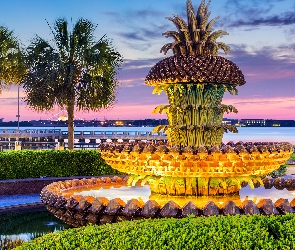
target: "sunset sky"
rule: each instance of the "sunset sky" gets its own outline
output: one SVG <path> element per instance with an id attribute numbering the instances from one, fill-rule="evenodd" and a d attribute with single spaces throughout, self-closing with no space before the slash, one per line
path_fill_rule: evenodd
<path id="1" fill-rule="evenodd" d="M 52 37 L 46 19 L 51 25 L 57 18 L 64 17 L 74 24 L 78 18 L 82 17 L 88 19 L 97 24 L 96 34 L 97 40 L 105 34 L 113 40 L 113 44 L 124 57 L 124 63 L 117 77 L 121 83 L 117 96 L 117 101 L 112 109 L 99 112 L 76 112 L 76 118 L 87 119 L 126 119 L 167 118 L 163 115 L 153 115 L 152 111 L 157 105 L 167 103 L 166 94 L 152 95 L 152 88 L 144 85 L 144 80 L 150 69 L 156 62 L 172 54 L 166 55 L 160 53 L 160 48 L 165 44 L 173 41 L 162 36 L 163 31 L 176 30 L 175 26 L 164 17 L 170 17 L 174 14 L 181 15 L 186 21 L 186 0 L 168 0 L 164 1 L 154 0 L 58 0 L 0 0 L 1 11 L 0 24 L 6 26 L 18 36 L 24 46 L 28 45 L 32 37 L 36 34 L 48 40 Z M 235 62 L 244 73 L 247 82 L 243 87 L 238 87 L 239 95 L 226 94 L 222 103 L 229 105 L 233 105 L 239 110 L 238 114 L 224 114 L 228 118 L 233 118 L 295 119 L 295 0 L 212 0 L 210 7 L 212 19 L 217 16 L 221 17 L 214 25 L 214 30 L 223 29 L 230 33 L 217 41 L 226 42 L 231 48 L 231 52 L 227 55 L 219 54 Z M 0 117 L 5 121 L 16 120 L 17 110 L 17 88 L 13 87 L 9 90 L 4 90 L 0 96 Z M 21 102 L 20 109 L 20 120 L 53 119 L 62 114 L 58 109 L 44 113 L 38 113 L 29 109 L 25 103 Z M 192 0 L 196 10 L 200 0 Z M 20 90 L 20 97 L 24 95 Z"/>

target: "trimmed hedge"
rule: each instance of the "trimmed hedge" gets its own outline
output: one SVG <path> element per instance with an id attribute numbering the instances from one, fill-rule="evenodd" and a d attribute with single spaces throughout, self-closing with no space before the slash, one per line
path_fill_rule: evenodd
<path id="1" fill-rule="evenodd" d="M 3 250 L 8 250 L 13 249 L 17 246 L 21 245 L 21 244 L 25 241 L 20 239 L 13 240 L 9 238 L 5 237 L 4 239 L 0 238 L 0 249 Z"/>
<path id="2" fill-rule="evenodd" d="M 109 224 L 101 226 L 96 226 L 92 225 L 83 228 L 73 229 L 48 234 L 25 243 L 16 249 L 30 249 L 34 250 L 39 249 L 104 249 L 108 250 L 113 249 L 185 249 L 224 249 L 228 250 L 232 249 L 236 250 L 241 249 L 245 250 L 250 249 L 295 249 L 295 216 L 292 214 L 281 216 L 266 216 L 254 215 L 206 217 L 196 217 L 190 216 L 183 219 L 161 219 L 134 221 L 127 221 L 115 224 Z"/>
<path id="3" fill-rule="evenodd" d="M 54 150 L 43 150 L 41 151 L 25 150 L 17 151 L 0 152 L 0 180 L 9 179 L 38 178 L 41 176 L 51 177 L 78 176 L 87 176 L 110 175 L 117 175 L 121 173 L 116 170 L 112 169 L 101 157 L 99 152 L 95 150 L 64 150 L 60 151 Z"/>

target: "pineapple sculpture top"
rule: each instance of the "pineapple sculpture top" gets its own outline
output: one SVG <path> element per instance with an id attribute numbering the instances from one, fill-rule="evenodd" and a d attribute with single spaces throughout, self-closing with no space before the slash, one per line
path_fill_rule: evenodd
<path id="1" fill-rule="evenodd" d="M 224 35 L 228 35 L 227 31 L 220 30 L 213 32 L 212 26 L 214 25 L 215 21 L 219 19 L 219 16 L 215 18 L 208 22 L 211 13 L 208 11 L 210 3 L 210 0 L 206 6 L 205 0 L 201 1 L 196 15 L 191 1 L 189 0 L 187 2 L 187 25 L 182 18 L 177 15 L 173 15 L 174 18 L 168 17 L 166 18 L 174 23 L 178 30 L 178 32 L 174 31 L 168 31 L 162 34 L 167 37 L 171 37 L 176 41 L 164 45 L 161 50 L 165 55 L 169 49 L 172 49 L 174 55 L 200 55 L 202 56 L 207 55 L 211 55 L 215 56 L 218 54 L 218 50 L 221 49 L 226 53 L 230 51 L 230 47 L 222 42 L 216 42 L 216 39 Z"/>
<path id="2" fill-rule="evenodd" d="M 235 85 L 241 85 L 245 84 L 244 76 L 239 68 L 232 62 L 223 57 L 217 56 L 220 49 L 227 54 L 230 50 L 229 46 L 222 42 L 215 41 L 225 35 L 229 34 L 225 31 L 221 30 L 213 31 L 212 27 L 219 16 L 209 21 L 210 13 L 208 10 L 211 0 L 206 5 L 205 0 L 202 0 L 196 14 L 191 0 L 187 0 L 187 24 L 179 15 L 174 15 L 166 18 L 174 23 L 178 31 L 168 31 L 162 34 L 168 38 L 172 37 L 174 42 L 165 44 L 160 51 L 165 54 L 171 49 L 174 55 L 159 62 L 152 68 L 146 78 L 145 83 L 150 86 L 155 86 L 158 84 L 162 84 L 184 82 L 191 82 L 224 83 Z"/>
<path id="3" fill-rule="evenodd" d="M 161 91 L 165 91 L 168 97 L 169 105 L 161 105 L 156 108 L 154 112 L 166 112 L 168 117 L 169 126 L 158 126 L 153 132 L 158 132 L 162 130 L 167 133 L 170 145 L 184 147 L 189 146 L 193 147 L 221 145 L 222 141 L 223 133 L 228 131 L 237 132 L 237 129 L 233 126 L 222 124 L 223 113 L 238 112 L 233 106 L 221 104 L 222 99 L 225 91 L 237 94 L 236 86 L 240 86 L 246 83 L 242 72 L 234 63 L 227 59 L 217 55 L 220 49 L 226 53 L 231 50 L 225 43 L 215 41 L 219 38 L 229 33 L 222 30 L 213 31 L 212 26 L 219 17 L 217 17 L 209 21 L 210 14 L 209 10 L 210 1 L 206 4 L 205 0 L 201 0 L 197 13 L 195 13 L 191 0 L 187 0 L 187 24 L 182 18 L 177 15 L 166 18 L 175 24 L 177 31 L 168 31 L 162 34 L 168 38 L 172 37 L 174 42 L 165 44 L 160 51 L 165 54 L 171 49 L 175 55 L 166 58 L 160 61 L 154 66 L 151 69 L 145 80 L 145 84 L 156 87 L 153 93 L 161 93 Z"/>

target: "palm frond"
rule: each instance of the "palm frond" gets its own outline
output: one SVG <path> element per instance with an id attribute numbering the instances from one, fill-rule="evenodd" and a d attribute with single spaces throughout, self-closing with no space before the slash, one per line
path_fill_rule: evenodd
<path id="1" fill-rule="evenodd" d="M 54 31 L 55 42 L 56 42 L 59 49 L 68 49 L 69 45 L 69 41 L 68 40 L 69 36 L 68 31 L 68 24 L 66 20 L 64 19 L 57 19 L 55 23 L 54 24 Z"/>
<path id="2" fill-rule="evenodd" d="M 208 23 L 206 27 L 206 30 L 208 30 L 212 29 L 213 24 L 214 26 L 215 21 L 216 21 L 221 17 L 219 16 L 218 16 L 214 18 L 210 21 Z"/>
<path id="3" fill-rule="evenodd" d="M 168 38 L 172 37 L 175 41 L 173 43 L 169 43 L 163 46 L 160 51 L 166 53 L 171 49 L 175 55 L 206 55 L 212 53 L 217 56 L 219 49 L 223 49 L 227 52 L 229 51 L 229 47 L 222 44 L 218 45 L 216 42 L 216 39 L 223 36 L 228 34 L 227 32 L 219 30 L 214 32 L 212 28 L 215 22 L 220 17 L 216 17 L 209 21 L 210 15 L 209 8 L 211 0 L 206 4 L 206 0 L 202 0 L 198 8 L 197 13 L 195 13 L 191 0 L 187 0 L 186 4 L 187 16 L 187 25 L 182 18 L 177 15 L 173 15 L 173 17 L 167 17 L 165 18 L 173 22 L 177 29 L 177 32 L 173 31 L 168 31 L 162 34 Z"/>
<path id="4" fill-rule="evenodd" d="M 162 36 L 163 34 L 166 38 L 171 37 L 176 41 L 181 41 L 182 39 L 182 34 L 178 32 L 174 31 L 168 31 L 162 34 Z"/>
<path id="5" fill-rule="evenodd" d="M 171 50 L 172 48 L 172 43 L 168 43 L 163 46 L 162 47 L 160 51 L 161 54 L 163 52 L 165 56 L 170 48 Z"/>
<path id="6" fill-rule="evenodd" d="M 92 45 L 94 39 L 94 35 L 93 34 L 95 30 L 96 26 L 91 22 L 89 20 L 83 19 L 82 18 L 78 20 L 73 29 L 73 36 L 75 39 L 75 45 L 79 47 L 84 49 L 85 48 Z"/>
<path id="7" fill-rule="evenodd" d="M 224 35 L 228 35 L 228 32 L 221 30 L 220 30 L 213 32 L 208 38 L 207 40 L 210 41 L 216 41 L 216 39 L 222 37 Z"/>
<path id="8" fill-rule="evenodd" d="M 196 15 L 198 23 L 199 24 L 201 23 L 203 18 L 205 14 L 205 0 L 202 0 L 198 8 L 197 15 Z"/>
<path id="9" fill-rule="evenodd" d="M 199 28 L 200 26 L 200 29 L 205 31 L 206 29 L 207 24 L 211 13 L 209 12 L 207 13 L 203 16 L 202 23 L 201 21 Z"/>
<path id="10" fill-rule="evenodd" d="M 12 83 L 20 83 L 25 69 L 23 63 L 23 54 L 20 48 L 20 43 L 14 35 L 13 31 L 11 31 L 6 27 L 0 25 L 0 94 L 1 92 L 1 88 L 6 86 Z"/>
<path id="11" fill-rule="evenodd" d="M 194 32 L 196 31 L 197 27 L 197 22 L 194 9 L 192 4 L 191 0 L 187 0 L 187 11 L 188 27 L 189 31 L 191 35 L 191 38 L 193 41 L 194 37 Z"/>
<path id="12" fill-rule="evenodd" d="M 217 42 L 217 45 L 218 49 L 222 49 L 225 53 L 226 55 L 229 51 L 230 53 L 230 47 L 224 43 L 222 42 Z"/>

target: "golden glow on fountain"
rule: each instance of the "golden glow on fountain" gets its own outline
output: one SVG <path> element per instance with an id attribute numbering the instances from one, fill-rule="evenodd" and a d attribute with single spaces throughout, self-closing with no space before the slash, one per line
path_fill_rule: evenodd
<path id="1" fill-rule="evenodd" d="M 192 151 L 192 147 L 187 147 L 181 152 L 175 152 L 177 147 L 168 149 L 164 144 L 156 147 L 151 144 L 147 144 L 144 149 L 139 143 L 135 145 L 129 144 L 125 145 L 124 150 L 122 144 L 111 144 L 105 145 L 105 148 L 101 147 L 101 155 L 112 167 L 122 172 L 130 174 L 128 181 L 129 186 L 138 184 L 143 185 L 148 182 L 153 193 L 182 196 L 183 195 L 193 195 L 197 196 L 208 195 L 221 195 L 235 193 L 239 191 L 243 183 L 247 183 L 253 188 L 256 181 L 263 185 L 260 177 L 268 174 L 277 169 L 289 159 L 292 152 L 292 145 L 288 143 L 269 143 L 257 146 L 249 144 L 245 144 L 246 148 L 240 144 L 234 147 L 227 145 L 222 147 L 221 150 L 216 146 L 210 148 L 208 153 L 205 147 L 199 147 L 197 151 Z"/>
<path id="2" fill-rule="evenodd" d="M 240 190 L 242 183 L 248 183 L 252 187 L 257 181 L 262 183 L 260 177 L 268 174 L 277 169 L 288 160 L 293 150 L 291 144 L 285 143 L 247 144 L 239 143 L 235 145 L 222 146 L 222 137 L 225 132 L 238 132 L 235 126 L 222 124 L 223 114 L 231 112 L 237 113 L 237 109 L 231 105 L 221 104 L 225 92 L 232 94 L 237 94 L 237 87 L 246 84 L 243 73 L 235 63 L 217 54 L 220 48 L 226 53 L 230 51 L 229 46 L 215 40 L 229 33 L 219 30 L 214 32 L 212 28 L 216 18 L 209 21 L 210 12 L 208 11 L 209 5 L 202 1 L 196 13 L 190 0 L 187 0 L 187 23 L 177 15 L 167 19 L 175 24 L 177 31 L 168 31 L 163 34 L 167 37 L 173 38 L 175 42 L 165 44 L 160 51 L 165 53 L 171 49 L 174 55 L 165 58 L 152 67 L 145 80 L 146 85 L 154 87 L 153 94 L 159 94 L 164 91 L 168 98 L 169 104 L 156 106 L 154 113 L 158 112 L 167 114 L 169 125 L 157 126 L 153 132 L 164 131 L 168 137 L 168 145 L 156 145 L 148 144 L 143 148 L 139 145 L 121 145 L 101 145 L 101 154 L 108 164 L 120 171 L 131 175 L 127 184 L 134 185 L 139 182 L 143 185 L 148 182 L 151 188 L 152 192 L 171 195 L 220 195 L 236 193 Z"/>

